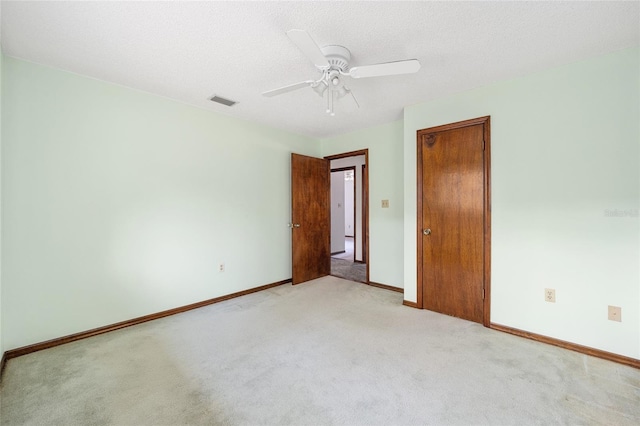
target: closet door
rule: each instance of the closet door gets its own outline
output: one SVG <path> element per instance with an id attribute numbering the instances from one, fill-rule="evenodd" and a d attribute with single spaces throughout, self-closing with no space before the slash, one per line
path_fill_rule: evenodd
<path id="1" fill-rule="evenodd" d="M 474 120 L 419 132 L 419 248 L 418 258 L 422 308 L 480 323 L 485 322 L 485 216 L 488 212 L 487 205 L 485 158 L 485 123 Z"/>

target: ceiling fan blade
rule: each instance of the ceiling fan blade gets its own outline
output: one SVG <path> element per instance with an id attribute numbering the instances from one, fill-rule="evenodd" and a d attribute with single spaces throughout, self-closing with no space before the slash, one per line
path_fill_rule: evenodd
<path id="1" fill-rule="evenodd" d="M 349 75 L 354 78 L 361 78 L 382 76 L 415 73 L 421 68 L 420 62 L 416 59 L 410 59 L 412 60 L 407 60 L 363 66 L 354 67 L 349 71 Z"/>
<path id="2" fill-rule="evenodd" d="M 312 79 L 307 81 L 301 82 L 282 87 L 262 93 L 262 95 L 267 97 L 271 97 L 292 91 L 302 88 L 311 86 L 314 82 Z"/>
<path id="3" fill-rule="evenodd" d="M 321 68 L 325 67 L 327 68 L 331 66 L 319 47 L 312 38 L 305 30 L 293 29 L 286 33 L 292 41 L 314 64 L 317 67 Z"/>

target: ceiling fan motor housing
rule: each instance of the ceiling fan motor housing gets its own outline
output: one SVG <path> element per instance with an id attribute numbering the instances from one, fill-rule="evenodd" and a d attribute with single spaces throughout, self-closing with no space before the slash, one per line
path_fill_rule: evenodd
<path id="1" fill-rule="evenodd" d="M 321 48 L 322 52 L 327 59 L 330 65 L 330 69 L 336 69 L 342 72 L 347 72 L 349 68 L 349 62 L 351 58 L 350 51 L 345 47 L 337 45 L 329 45 Z"/>

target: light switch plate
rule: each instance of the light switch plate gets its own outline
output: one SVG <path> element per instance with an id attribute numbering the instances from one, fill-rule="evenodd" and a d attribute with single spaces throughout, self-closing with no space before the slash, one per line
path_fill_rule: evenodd
<path id="1" fill-rule="evenodd" d="M 621 322 L 621 307 L 613 306 L 609 305 L 608 308 L 608 319 L 614 321 Z"/>
<path id="2" fill-rule="evenodd" d="M 382 208 L 389 208 L 389 200 L 382 200 Z"/>

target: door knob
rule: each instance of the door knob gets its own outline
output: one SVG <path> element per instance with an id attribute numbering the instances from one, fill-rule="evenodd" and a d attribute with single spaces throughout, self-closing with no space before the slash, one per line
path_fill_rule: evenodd
<path id="1" fill-rule="evenodd" d="M 299 228 L 301 225 L 297 223 L 294 223 L 293 226 L 295 228 Z"/>
<path id="2" fill-rule="evenodd" d="M 423 234 L 426 235 L 430 235 L 431 233 L 431 229 L 427 228 L 423 230 Z"/>

